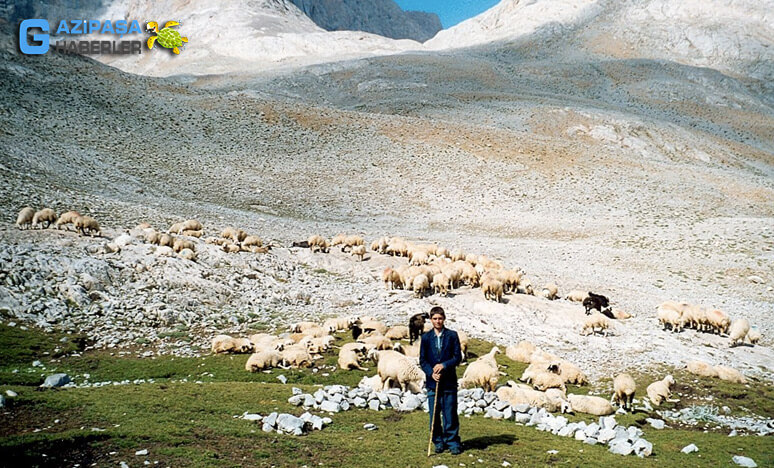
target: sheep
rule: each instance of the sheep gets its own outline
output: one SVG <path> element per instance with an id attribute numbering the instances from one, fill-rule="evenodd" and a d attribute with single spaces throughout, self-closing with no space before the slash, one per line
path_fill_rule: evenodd
<path id="1" fill-rule="evenodd" d="M 213 354 L 226 353 L 235 353 L 239 354 L 250 353 L 253 351 L 253 345 L 247 338 L 234 338 L 228 335 L 218 335 L 213 338 L 211 350 Z"/>
<path id="2" fill-rule="evenodd" d="M 100 226 L 94 218 L 87 216 L 80 216 L 75 219 L 74 224 L 75 228 L 82 234 L 80 235 L 86 235 L 87 231 L 92 238 L 95 233 L 101 237 L 101 233 Z"/>
<path id="3" fill-rule="evenodd" d="M 358 319 L 351 317 L 337 317 L 327 319 L 323 324 L 323 328 L 332 331 L 330 332 L 344 331 L 350 329 L 354 324 L 358 322 Z"/>
<path id="4" fill-rule="evenodd" d="M 425 322 L 431 318 L 428 312 L 424 312 L 413 315 L 409 320 L 408 326 L 409 330 L 409 340 L 412 345 L 414 341 L 419 339 L 419 338 L 424 331 Z"/>
<path id="5" fill-rule="evenodd" d="M 200 230 L 196 231 L 188 230 L 183 230 L 181 234 L 185 236 L 200 238 L 203 236 L 204 232 Z"/>
<path id="6" fill-rule="evenodd" d="M 146 242 L 150 243 L 151 244 L 159 245 L 160 239 L 162 234 L 154 230 L 149 230 L 149 231 L 145 233 L 144 237 Z"/>
<path id="7" fill-rule="evenodd" d="M 686 366 L 687 370 L 691 373 L 698 376 L 715 378 L 718 377 L 718 372 L 716 368 L 711 365 L 705 362 L 699 361 L 689 361 Z"/>
<path id="8" fill-rule="evenodd" d="M 330 245 L 326 239 L 319 235 L 310 235 L 307 241 L 309 248 L 311 252 L 319 252 L 328 253 L 329 251 Z"/>
<path id="9" fill-rule="evenodd" d="M 420 297 L 424 296 L 425 292 L 430 289 L 429 278 L 424 274 L 420 274 L 414 278 L 412 288 L 416 297 Z"/>
<path id="10" fill-rule="evenodd" d="M 610 320 L 602 314 L 598 312 L 586 318 L 583 325 L 581 330 L 581 334 L 586 336 L 591 333 L 596 333 L 598 327 L 602 331 L 605 337 L 608 335 L 608 330 L 610 326 Z M 590 330 L 590 333 L 583 333 L 588 330 Z"/>
<path id="11" fill-rule="evenodd" d="M 502 302 L 503 290 L 503 284 L 499 281 L 489 277 L 487 277 L 482 280 L 481 287 L 483 293 L 486 300 L 495 300 L 498 302 Z"/>
<path id="12" fill-rule="evenodd" d="M 549 300 L 554 300 L 558 298 L 558 287 L 555 283 L 550 283 L 544 287 L 541 292 L 541 295 L 545 298 Z"/>
<path id="13" fill-rule="evenodd" d="M 335 339 L 335 337 L 328 335 L 325 336 L 313 337 L 306 336 L 302 341 L 306 342 L 308 350 L 313 354 L 320 354 L 325 352 L 329 350 Z"/>
<path id="14" fill-rule="evenodd" d="M 467 351 L 469 343 L 469 337 L 465 332 L 461 330 L 457 330 L 458 338 L 460 342 L 461 354 L 463 361 L 467 361 Z"/>
<path id="15" fill-rule="evenodd" d="M 241 250 L 240 245 L 229 242 L 226 242 L 222 244 L 222 250 L 227 253 L 239 253 Z"/>
<path id="16" fill-rule="evenodd" d="M 203 231 L 203 226 L 198 220 L 190 219 L 183 222 L 182 225 L 181 232 L 186 231 Z"/>
<path id="17" fill-rule="evenodd" d="M 184 249 L 188 249 L 195 252 L 195 245 L 192 241 L 180 238 L 175 238 L 172 246 L 174 251 L 179 253 Z"/>
<path id="18" fill-rule="evenodd" d="M 400 277 L 399 273 L 390 267 L 386 267 L 382 273 L 382 279 L 384 283 L 386 288 L 389 290 L 397 288 L 403 288 L 403 284 Z"/>
<path id="19" fill-rule="evenodd" d="M 359 326 L 362 330 L 363 334 L 367 335 L 374 334 L 382 335 L 386 334 L 387 330 L 387 326 L 383 322 L 376 320 L 362 320 Z"/>
<path id="20" fill-rule="evenodd" d="M 363 337 L 358 338 L 358 341 L 363 343 L 370 347 L 380 350 L 387 350 L 392 349 L 392 343 L 390 339 L 382 335 L 375 335 L 371 336 Z"/>
<path id="21" fill-rule="evenodd" d="M 558 372 L 559 366 L 559 362 L 557 361 L 534 360 L 524 371 L 519 379 L 523 382 L 531 383 L 538 374 L 550 371 L 553 372 Z"/>
<path id="22" fill-rule="evenodd" d="M 484 361 L 497 370 L 498 366 L 495 356 L 501 353 L 500 349 L 495 345 L 488 353 L 480 357 L 477 361 Z"/>
<path id="23" fill-rule="evenodd" d="M 155 248 L 155 255 L 161 257 L 173 257 L 176 255 L 175 254 L 172 248 L 167 246 L 159 246 Z"/>
<path id="24" fill-rule="evenodd" d="M 710 309 L 706 311 L 706 317 L 707 323 L 711 329 L 719 334 L 727 333 L 731 322 L 729 317 L 723 312 L 719 310 L 715 309 Z"/>
<path id="25" fill-rule="evenodd" d="M 534 291 L 531 282 L 528 278 L 524 277 L 520 277 L 518 282 L 516 286 L 516 293 L 521 294 L 534 295 Z"/>
<path id="26" fill-rule="evenodd" d="M 75 218 L 76 218 L 82 215 L 75 211 L 68 211 L 61 214 L 55 223 L 55 227 L 59 230 L 63 226 L 70 224 L 74 224 Z"/>
<path id="27" fill-rule="evenodd" d="M 313 358 L 306 347 L 303 345 L 293 345 L 285 348 L 282 352 L 282 356 L 287 365 L 294 367 L 311 367 L 313 363 Z"/>
<path id="28" fill-rule="evenodd" d="M 550 412 L 555 412 L 560 411 L 563 413 L 569 412 L 571 409 L 562 391 L 557 389 L 550 389 L 545 392 L 538 391 L 533 389 L 528 386 L 509 381 L 507 386 L 502 386 L 495 391 L 499 399 L 508 402 L 512 405 L 526 404 L 534 407 L 543 408 Z"/>
<path id="29" fill-rule="evenodd" d="M 730 347 L 734 347 L 738 344 L 743 344 L 744 340 L 748 333 L 750 329 L 750 325 L 747 319 L 742 318 L 734 320 L 729 329 Z"/>
<path id="30" fill-rule="evenodd" d="M 420 341 L 416 341 L 413 345 L 404 346 L 400 343 L 395 343 L 392 349 L 405 355 L 412 358 L 419 358 L 420 350 Z"/>
<path id="31" fill-rule="evenodd" d="M 363 261 L 366 253 L 366 249 L 365 245 L 357 245 L 352 247 L 351 251 L 351 255 L 359 257 L 359 261 Z"/>
<path id="32" fill-rule="evenodd" d="M 557 388 L 563 391 L 566 391 L 565 381 L 561 376 L 553 372 L 537 372 L 532 378 L 531 382 L 534 388 L 541 391 L 544 391 L 550 388 Z"/>
<path id="33" fill-rule="evenodd" d="M 589 315 L 591 310 L 596 309 L 601 313 L 603 308 L 609 307 L 609 301 L 607 297 L 593 293 L 594 292 L 588 291 L 588 297 L 585 298 L 582 303 L 586 311 L 586 314 Z"/>
<path id="34" fill-rule="evenodd" d="M 165 234 L 160 234 L 157 244 L 160 246 L 164 246 L 173 247 L 175 238 L 172 236 L 168 234 L 164 233 Z"/>
<path id="35" fill-rule="evenodd" d="M 25 226 L 29 228 L 32 224 L 32 221 L 35 214 L 35 210 L 30 207 L 24 207 L 19 213 L 16 221 L 16 225 L 21 231 Z"/>
<path id="36" fill-rule="evenodd" d="M 516 345 L 511 345 L 507 347 L 505 353 L 507 357 L 517 362 L 530 363 L 530 357 L 535 350 L 537 349 L 535 345 L 528 341 L 521 341 Z"/>
<path id="37" fill-rule="evenodd" d="M 245 365 L 245 369 L 250 372 L 254 372 L 275 367 L 282 367 L 284 364 L 284 359 L 281 353 L 275 350 L 270 350 L 251 354 Z"/>
<path id="38" fill-rule="evenodd" d="M 748 333 L 746 337 L 750 344 L 754 345 L 758 343 L 762 336 L 760 332 L 760 331 L 755 328 L 751 328 Z"/>
<path id="39" fill-rule="evenodd" d="M 319 325 L 317 322 L 309 321 L 302 321 L 291 325 L 289 328 L 290 332 L 296 333 L 300 333 L 306 330 L 319 327 Z"/>
<path id="40" fill-rule="evenodd" d="M 370 377 L 362 377 L 359 383 L 358 382 L 358 387 L 372 390 L 375 392 L 380 392 L 384 390 L 380 376 L 377 374 Z"/>
<path id="41" fill-rule="evenodd" d="M 623 407 L 626 411 L 631 411 L 633 401 L 636 390 L 636 383 L 630 375 L 626 373 L 623 373 L 616 376 L 613 381 L 614 387 L 614 393 L 611 402 Z"/>
<path id="42" fill-rule="evenodd" d="M 385 334 L 387 338 L 396 340 L 409 338 L 409 328 L 404 325 L 396 325 L 389 329 Z"/>
<path id="43" fill-rule="evenodd" d="M 241 246 L 243 250 L 249 250 L 249 247 L 262 247 L 263 244 L 261 239 L 257 236 L 253 235 L 247 235 L 241 242 Z"/>
<path id="44" fill-rule="evenodd" d="M 499 378 L 499 373 L 497 367 L 492 367 L 491 363 L 487 360 L 483 360 L 481 358 L 469 364 L 459 382 L 460 388 L 480 387 L 487 391 L 494 391 Z"/>
<path id="45" fill-rule="evenodd" d="M 354 351 L 361 354 L 365 354 L 367 350 L 367 346 L 363 343 L 359 342 L 351 342 L 345 344 L 341 346 L 340 350 Z"/>
<path id="46" fill-rule="evenodd" d="M 579 386 L 588 384 L 588 378 L 582 371 L 580 368 L 566 360 L 560 360 L 559 365 L 558 374 L 561 376 L 565 383 L 574 384 Z"/>
<path id="47" fill-rule="evenodd" d="M 195 261 L 197 257 L 195 252 L 193 250 L 186 248 L 184 248 L 178 253 L 178 257 L 186 260 Z"/>
<path id="48" fill-rule="evenodd" d="M 434 292 L 442 296 L 447 296 L 450 288 L 450 278 L 446 275 L 442 273 L 437 274 L 433 275 L 432 282 Z"/>
<path id="49" fill-rule="evenodd" d="M 671 394 L 671 386 L 675 385 L 675 380 L 671 375 L 667 375 L 663 380 L 657 381 L 652 383 L 647 387 L 646 392 L 651 403 L 655 406 L 660 406 Z"/>
<path id="50" fill-rule="evenodd" d="M 220 237 L 226 239 L 230 239 L 234 243 L 238 243 L 244 240 L 247 235 L 243 230 L 235 228 L 231 226 L 228 226 L 222 231 Z"/>
<path id="51" fill-rule="evenodd" d="M 564 296 L 564 299 L 574 302 L 583 302 L 588 296 L 588 292 L 580 290 L 572 290 Z"/>
<path id="52" fill-rule="evenodd" d="M 671 304 L 663 303 L 657 307 L 657 319 L 665 331 L 669 325 L 673 332 L 680 332 L 684 325 L 684 321 L 680 311 L 676 310 Z"/>
<path id="53" fill-rule="evenodd" d="M 585 413 L 597 416 L 605 416 L 614 413 L 614 410 L 610 402 L 604 398 L 596 396 L 584 395 L 568 394 L 567 397 L 573 412 Z"/>
<path id="54" fill-rule="evenodd" d="M 368 371 L 368 368 L 362 367 L 360 364 L 360 360 L 362 357 L 362 353 L 358 353 L 357 351 L 350 349 L 346 349 L 342 348 L 339 352 L 339 356 L 337 362 L 339 368 L 343 370 L 347 370 L 356 369 L 364 371 Z"/>
<path id="55" fill-rule="evenodd" d="M 611 312 L 614 318 L 619 320 L 628 319 L 632 317 L 633 316 L 629 313 L 619 308 L 612 308 Z"/>
<path id="56" fill-rule="evenodd" d="M 742 384 L 747 383 L 747 380 L 742 373 L 735 369 L 727 366 L 719 365 L 714 367 L 718 374 L 718 378 L 725 381 Z"/>
<path id="57" fill-rule="evenodd" d="M 56 222 L 57 219 L 56 214 L 53 209 L 47 208 L 43 208 L 33 214 L 32 221 L 32 226 L 36 228 L 39 224 L 46 223 L 45 228 L 48 228 L 51 224 Z"/>
<path id="58" fill-rule="evenodd" d="M 372 351 L 371 356 L 377 363 L 377 372 L 381 379 L 383 388 L 389 388 L 389 383 L 391 380 L 396 382 L 400 385 L 401 390 L 405 392 L 411 382 L 424 382 L 425 378 L 425 374 L 414 360 L 392 350 L 387 350 L 383 351 Z"/>

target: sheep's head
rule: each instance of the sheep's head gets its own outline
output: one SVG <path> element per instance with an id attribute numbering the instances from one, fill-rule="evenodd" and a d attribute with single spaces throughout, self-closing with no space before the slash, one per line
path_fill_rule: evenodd
<path id="1" fill-rule="evenodd" d="M 493 356 L 501 353 L 500 349 L 496 346 L 495 346 L 490 350 L 490 354 Z"/>
<path id="2" fill-rule="evenodd" d="M 668 375 L 664 378 L 664 382 L 665 382 L 670 386 L 674 385 L 675 383 L 675 381 L 672 375 Z"/>

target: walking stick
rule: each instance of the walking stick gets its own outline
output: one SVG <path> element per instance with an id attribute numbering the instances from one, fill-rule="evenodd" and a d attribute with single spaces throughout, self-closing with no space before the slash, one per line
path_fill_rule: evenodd
<path id="1" fill-rule="evenodd" d="M 432 446 L 432 437 L 434 432 L 435 416 L 437 411 L 440 380 L 440 378 L 437 382 L 436 387 L 434 401 L 433 413 L 431 423 L 430 435 L 428 445 L 427 457 L 431 456 Z"/>

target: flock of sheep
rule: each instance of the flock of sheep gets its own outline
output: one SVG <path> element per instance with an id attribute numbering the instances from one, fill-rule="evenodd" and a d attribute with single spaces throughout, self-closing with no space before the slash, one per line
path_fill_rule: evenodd
<path id="1" fill-rule="evenodd" d="M 58 218 L 54 209 L 46 208 L 36 211 L 30 207 L 24 207 L 18 214 L 16 222 L 16 226 L 20 229 L 30 228 L 45 229 L 49 228 L 53 224 L 58 229 L 67 229 L 67 225 L 72 224 L 76 230 L 82 235 L 101 235 L 101 231 L 99 225 L 95 219 L 91 217 L 82 215 L 75 211 L 69 211 L 62 213 Z"/>
<path id="2" fill-rule="evenodd" d="M 756 329 L 751 327 L 748 319 L 740 318 L 732 321 L 729 316 L 722 311 L 717 309 L 705 308 L 684 302 L 667 301 L 657 306 L 657 317 L 664 330 L 670 327 L 673 332 L 678 332 L 686 327 L 693 328 L 699 331 L 729 335 L 731 347 L 744 343 L 745 339 L 754 346 L 761 338 L 761 333 Z"/>

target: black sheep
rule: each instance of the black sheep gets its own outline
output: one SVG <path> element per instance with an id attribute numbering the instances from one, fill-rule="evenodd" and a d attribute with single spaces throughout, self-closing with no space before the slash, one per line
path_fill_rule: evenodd
<path id="1" fill-rule="evenodd" d="M 583 300 L 583 304 L 585 308 L 587 316 L 589 315 L 591 310 L 595 309 L 601 312 L 603 308 L 609 307 L 609 302 L 608 298 L 602 295 L 595 294 L 589 290 L 588 297 Z"/>
<path id="2" fill-rule="evenodd" d="M 431 317 L 427 311 L 423 313 L 415 314 L 410 318 L 408 326 L 410 333 L 410 344 L 413 344 L 413 341 L 419 338 L 422 334 L 424 329 L 425 321 Z"/>

